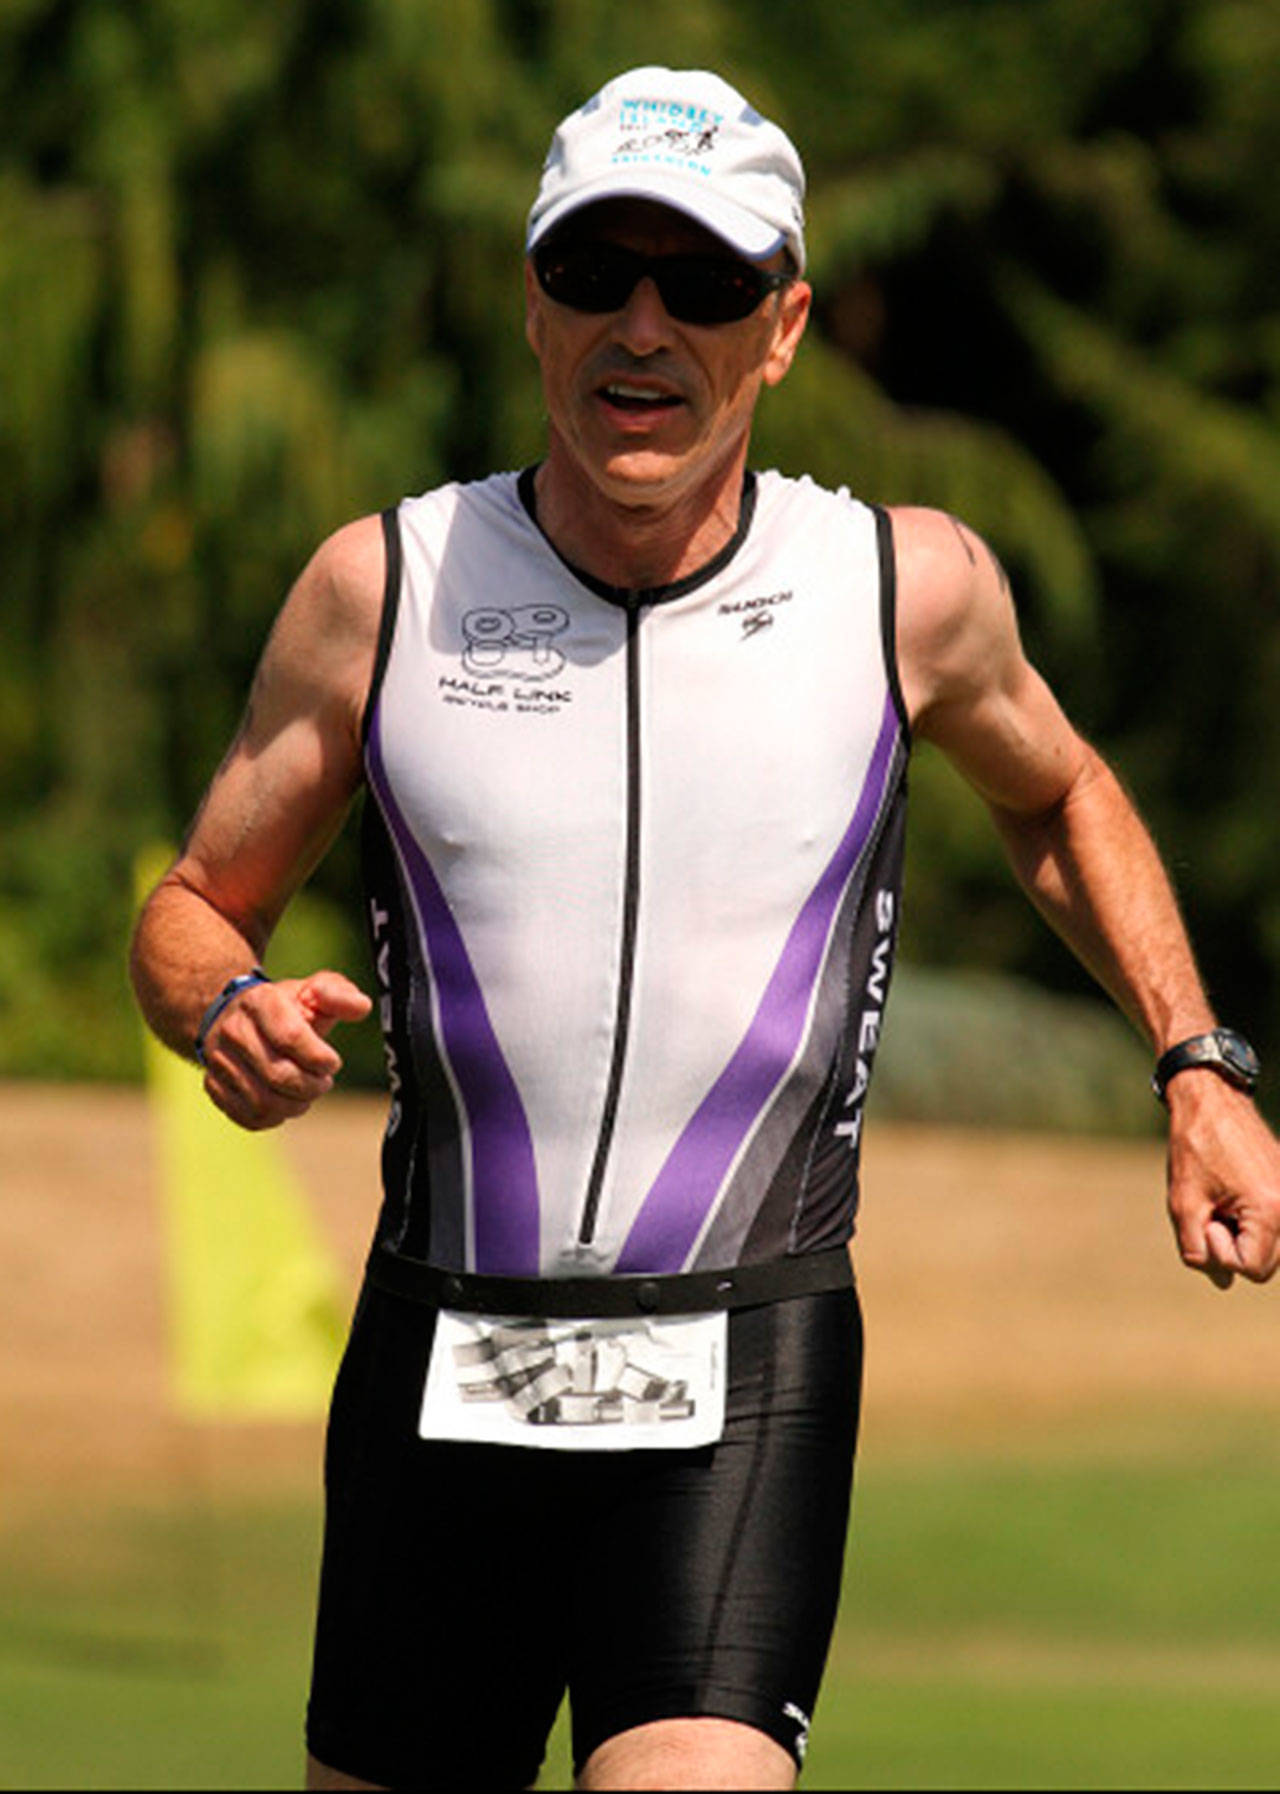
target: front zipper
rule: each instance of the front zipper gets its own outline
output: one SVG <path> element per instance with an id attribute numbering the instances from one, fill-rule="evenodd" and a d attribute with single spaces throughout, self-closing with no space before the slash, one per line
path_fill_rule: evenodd
<path id="1" fill-rule="evenodd" d="M 624 598 L 627 618 L 626 655 L 626 820 L 624 888 L 619 976 L 612 1057 L 602 1116 L 579 1231 L 579 1245 L 589 1246 L 594 1240 L 603 1183 L 616 1122 L 629 1031 L 639 892 L 640 860 L 640 712 L 639 633 L 641 594 L 629 591 Z"/>

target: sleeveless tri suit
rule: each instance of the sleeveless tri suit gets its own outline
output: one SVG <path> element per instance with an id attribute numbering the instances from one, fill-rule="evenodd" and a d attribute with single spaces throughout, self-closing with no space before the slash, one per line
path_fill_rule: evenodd
<path id="1" fill-rule="evenodd" d="M 393 1102 L 384 1150 L 383 1248 L 451 1270 L 541 1278 L 712 1270 L 837 1247 L 853 1230 L 862 1108 L 887 991 L 899 907 L 907 741 L 892 649 L 893 564 L 887 517 L 847 495 L 770 473 L 748 478 L 737 535 L 697 576 L 656 591 L 618 591 L 566 566 L 536 526 L 530 475 L 446 487 L 402 504 L 389 535 L 388 597 L 378 669 L 366 717 L 366 885 Z"/>
<path id="2" fill-rule="evenodd" d="M 714 1714 L 764 1731 L 800 1762 L 834 1621 L 844 1550 L 860 1382 L 860 1319 L 845 1247 L 854 1226 L 862 1110 L 884 1010 L 899 912 L 907 734 L 895 670 L 892 530 L 886 514 L 804 480 L 747 476 L 736 535 L 696 576 L 657 591 L 617 591 L 566 565 L 538 528 L 531 473 L 431 491 L 386 514 L 387 598 L 366 727 L 365 879 L 391 1094 L 376 1242 L 329 1420 L 325 1551 L 307 1739 L 320 1762 L 383 1786 L 532 1786 L 565 1687 L 571 1696 L 575 1769 L 605 1740 L 653 1720 Z M 421 1425 L 453 1308 L 515 1318 L 505 1338 L 524 1341 L 518 1316 L 626 1314 L 629 1302 L 649 1313 L 724 1308 L 724 1430 L 698 1449 L 595 1449 L 603 1424 L 579 1451 L 447 1439 Z M 605 1333 L 565 1321 L 580 1362 L 604 1363 Z"/>

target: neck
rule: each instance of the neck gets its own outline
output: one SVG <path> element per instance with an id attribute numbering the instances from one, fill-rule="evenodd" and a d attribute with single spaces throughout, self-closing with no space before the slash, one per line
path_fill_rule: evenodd
<path id="1" fill-rule="evenodd" d="M 538 524 L 564 559 L 605 583 L 629 590 L 646 590 L 674 583 L 700 570 L 731 540 L 739 525 L 747 446 L 745 438 L 722 467 L 692 490 L 646 499 L 641 488 L 636 499 L 610 497 L 587 478 L 553 429 L 546 458 L 535 477 Z"/>

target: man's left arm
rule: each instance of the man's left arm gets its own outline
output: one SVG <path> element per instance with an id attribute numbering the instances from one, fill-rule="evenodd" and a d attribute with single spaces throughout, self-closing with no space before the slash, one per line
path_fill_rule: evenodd
<path id="1" fill-rule="evenodd" d="M 899 657 L 903 688 L 917 737 L 934 740 L 986 800 L 1019 880 L 1047 920 L 1147 1038 L 1156 1054 L 1215 1025 L 1168 876 L 1142 821 L 1111 769 L 1071 726 L 1052 693 L 1023 654 L 1006 579 L 981 539 L 941 513 L 905 509 L 893 514 L 899 565 Z M 1169 1081 L 1169 1208 L 1183 1260 L 1225 1288 L 1237 1273 L 1261 1282 L 1280 1264 L 1280 1149 L 1250 1099 L 1212 1071 L 1191 1070 Z"/>
<path id="2" fill-rule="evenodd" d="M 1143 1032 L 1157 1055 L 1184 1039 L 1210 1031 L 1215 1025 L 1167 875 L 1146 830 L 1114 773 L 1086 746 L 1080 769 L 1063 798 L 1046 812 L 1027 815 L 993 802 L 989 805 L 1016 874 L 1043 915 Z M 1165 1095 L 1170 1110 L 1168 1203 L 1183 1260 L 1226 1288 L 1237 1273 L 1261 1282 L 1280 1264 L 1280 1152 L 1250 1098 L 1210 1070 L 1193 1070 L 1171 1079 Z"/>

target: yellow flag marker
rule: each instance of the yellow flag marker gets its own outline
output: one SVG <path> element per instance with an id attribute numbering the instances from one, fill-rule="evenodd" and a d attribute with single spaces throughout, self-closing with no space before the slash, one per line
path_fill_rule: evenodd
<path id="1" fill-rule="evenodd" d="M 193 1417 L 212 1419 L 309 1419 L 325 1410 L 345 1335 L 346 1308 L 338 1268 L 317 1233 L 304 1196 L 275 1132 L 248 1133 L 225 1118 L 204 1095 L 200 1070 L 170 1052 L 146 1032 L 146 1077 L 157 1141 L 165 1223 L 173 1390 L 178 1407 Z M 156 849 L 140 856 L 135 873 L 140 898 L 144 896 L 172 862 L 172 854 Z"/>

